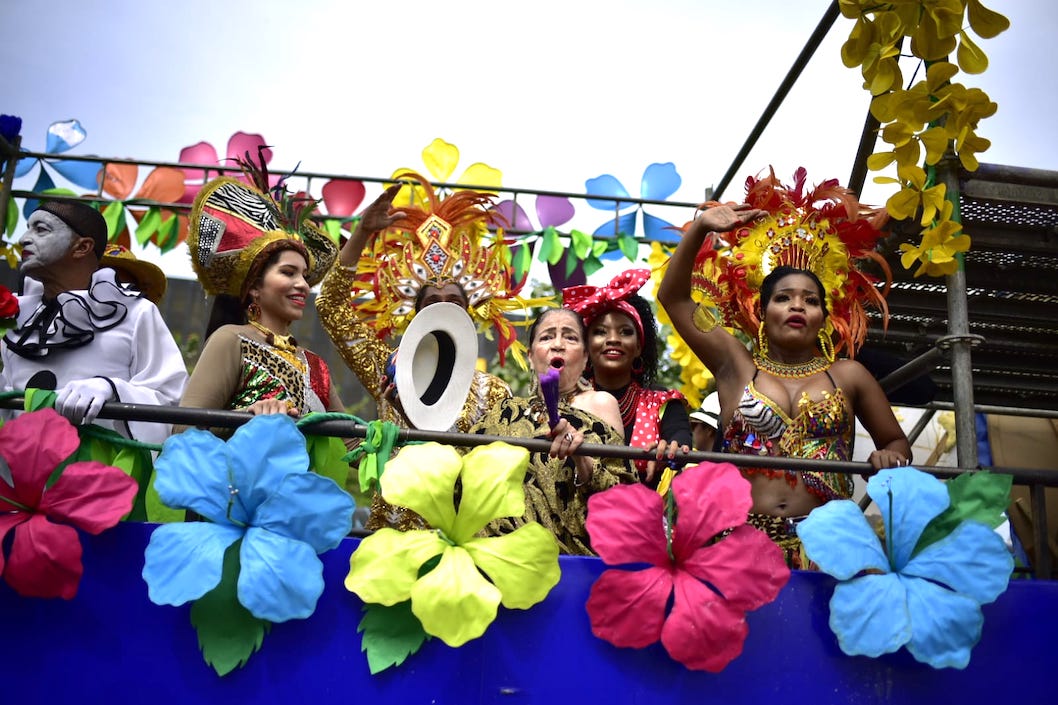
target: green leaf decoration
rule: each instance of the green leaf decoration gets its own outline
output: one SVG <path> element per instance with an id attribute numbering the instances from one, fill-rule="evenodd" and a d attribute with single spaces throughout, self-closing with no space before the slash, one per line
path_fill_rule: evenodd
<path id="1" fill-rule="evenodd" d="M 629 261 L 635 262 L 638 255 L 639 247 L 639 242 L 635 237 L 623 234 L 620 234 L 617 239 L 617 243 L 620 250 Z"/>
<path id="2" fill-rule="evenodd" d="M 158 235 L 156 242 L 161 252 L 164 253 L 170 251 L 179 243 L 177 237 L 179 226 L 179 219 L 174 213 L 167 218 L 163 220 L 158 229 Z"/>
<path id="3" fill-rule="evenodd" d="M 575 254 L 578 261 L 583 259 L 592 251 L 593 239 L 593 235 L 576 230 L 570 230 L 570 236 L 572 249 Z"/>
<path id="4" fill-rule="evenodd" d="M 17 226 L 19 215 L 19 211 L 13 197 L 9 197 L 7 207 L 5 228 L 4 228 L 6 236 L 10 237 L 14 233 Z"/>
<path id="5" fill-rule="evenodd" d="M 111 466 L 118 467 L 137 481 L 138 489 L 131 512 L 123 519 L 135 521 L 148 521 L 147 490 L 153 475 L 153 460 L 148 449 L 129 446 L 126 439 L 114 431 L 94 425 L 78 427 L 81 442 L 77 450 L 54 471 L 47 482 L 49 486 L 56 481 L 65 467 L 74 462 L 94 461 Z"/>
<path id="6" fill-rule="evenodd" d="M 65 188 L 52 188 L 41 191 L 41 196 L 56 196 L 77 198 L 78 194 L 73 190 Z"/>
<path id="7" fill-rule="evenodd" d="M 223 676 L 244 665 L 252 654 L 259 650 L 272 623 L 255 617 L 237 600 L 237 584 L 240 567 L 239 558 L 241 539 L 231 545 L 225 552 L 221 580 L 215 588 L 193 603 L 190 613 L 191 622 L 196 630 L 200 647 L 205 660 L 219 675 Z"/>
<path id="8" fill-rule="evenodd" d="M 334 480 L 341 488 L 345 489 L 350 471 L 349 463 L 341 458 L 347 453 L 347 448 L 341 440 L 335 437 L 310 435 L 305 434 L 305 439 L 310 461 L 309 469 L 318 474 Z"/>
<path id="9" fill-rule="evenodd" d="M 925 548 L 948 535 L 962 522 L 968 520 L 978 521 L 994 528 L 1000 525 L 1005 519 L 1004 513 L 1010 503 L 1010 492 L 1012 484 L 1012 476 L 980 471 L 959 476 L 946 483 L 950 500 L 950 506 L 927 525 L 913 551 L 912 556 L 916 555 Z"/>
<path id="10" fill-rule="evenodd" d="M 362 632 L 362 651 L 366 653 L 370 672 L 374 675 L 390 667 L 400 665 L 411 655 L 417 652 L 425 641 L 430 638 L 411 610 L 411 600 L 388 606 L 368 603 L 363 606 L 364 615 L 358 626 L 358 632 Z"/>
<path id="11" fill-rule="evenodd" d="M 27 412 L 37 411 L 43 408 L 54 408 L 57 397 L 57 393 L 53 390 L 45 390 L 33 388 L 29 388 L 25 390 L 24 399 L 24 410 Z"/>
<path id="12" fill-rule="evenodd" d="M 593 253 L 583 260 L 583 270 L 586 276 L 589 277 L 599 270 L 603 268 L 603 262 Z"/>
<path id="13" fill-rule="evenodd" d="M 140 222 L 135 234 L 138 243 L 142 246 L 157 232 L 161 223 L 161 213 L 158 207 L 152 205 L 148 210 Z"/>
<path id="14" fill-rule="evenodd" d="M 539 260 L 548 264 L 553 265 L 557 264 L 563 257 L 565 250 L 562 245 L 557 231 L 553 226 L 549 226 L 543 232 L 543 236 Z"/>
<path id="15" fill-rule="evenodd" d="M 148 485 L 145 500 L 145 506 L 148 522 L 157 523 L 173 523 L 186 521 L 186 510 L 170 508 L 163 503 L 155 487 L 155 482 L 158 476 L 152 474 L 151 479 Z"/>
<path id="16" fill-rule="evenodd" d="M 523 239 L 521 246 L 517 249 L 517 253 L 514 255 L 512 264 L 515 274 L 515 278 L 520 281 L 530 269 L 532 260 L 532 252 L 528 243 Z"/>
<path id="17" fill-rule="evenodd" d="M 613 240 L 594 240 L 592 247 L 592 254 L 595 258 L 599 258 L 604 254 L 612 249 Z"/>
<path id="18" fill-rule="evenodd" d="M 121 230 L 120 226 L 125 214 L 125 206 L 119 201 L 115 201 L 108 204 L 104 209 L 102 213 L 106 222 L 108 230 L 108 235 L 111 239 Z"/>
<path id="19" fill-rule="evenodd" d="M 580 261 L 576 256 L 572 249 L 566 251 L 565 258 L 565 277 L 570 277 L 577 267 Z"/>
<path id="20" fill-rule="evenodd" d="M 327 234 L 336 244 L 340 244 L 341 238 L 341 221 L 331 218 L 323 221 L 323 229 Z"/>

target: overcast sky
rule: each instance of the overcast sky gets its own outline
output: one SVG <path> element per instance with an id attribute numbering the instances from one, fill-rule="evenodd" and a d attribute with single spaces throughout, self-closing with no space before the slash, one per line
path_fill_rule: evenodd
<path id="1" fill-rule="evenodd" d="M 6 0 L 1 12 L 6 38 L 0 45 L 5 87 L 0 112 L 22 116 L 24 147 L 43 150 L 46 127 L 55 120 L 79 118 L 89 137 L 74 153 L 175 162 L 182 148 L 205 139 L 223 152 L 229 136 L 238 130 L 262 134 L 275 148 L 273 167 L 384 178 L 399 166 L 422 168 L 421 150 L 437 136 L 457 145 L 462 155 L 456 174 L 479 160 L 502 170 L 504 186 L 584 193 L 586 179 L 612 173 L 636 196 L 645 166 L 657 162 L 674 162 L 683 184 L 671 200 L 696 201 L 721 178 L 829 4 L 829 0 L 540 0 L 530 3 L 407 0 L 385 3 L 350 0 L 189 0 L 166 3 L 127 0 L 53 1 Z M 986 5 L 1009 16 L 1013 28 L 995 39 L 978 41 L 992 63 L 985 75 L 960 77 L 966 85 L 982 87 L 1000 107 L 978 130 L 994 144 L 980 159 L 985 162 L 1058 170 L 1058 141 L 1055 137 L 1058 4 L 1036 0 L 985 0 Z M 868 103 L 858 70 L 844 68 L 838 52 L 853 23 L 841 17 L 724 195 L 736 199 L 744 178 L 773 164 L 781 177 L 804 165 L 812 183 L 832 176 L 847 182 Z M 882 203 L 893 188 L 867 185 L 864 201 Z M 606 217 L 591 211 L 580 228 L 590 230 Z M 183 251 L 166 258 L 176 269 L 187 260 Z"/>

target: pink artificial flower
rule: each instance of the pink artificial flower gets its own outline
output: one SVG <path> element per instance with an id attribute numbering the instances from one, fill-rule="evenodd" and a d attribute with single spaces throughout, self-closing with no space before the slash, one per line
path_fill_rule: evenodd
<path id="1" fill-rule="evenodd" d="M 266 146 L 265 138 L 259 134 L 247 133 L 239 131 L 231 135 L 228 141 L 225 160 L 220 159 L 215 147 L 208 142 L 202 141 L 182 149 L 178 158 L 179 163 L 198 164 L 210 166 L 217 165 L 235 169 L 234 160 L 244 158 L 247 153 L 255 161 L 259 160 L 259 153 L 266 166 L 271 160 L 274 152 Z M 183 196 L 177 202 L 191 204 L 206 182 L 220 175 L 218 171 L 184 168 L 185 183 Z M 245 181 L 245 176 L 236 169 L 225 173 L 230 177 Z M 270 184 L 274 186 L 280 179 L 280 175 L 270 175 Z"/>
<path id="2" fill-rule="evenodd" d="M 84 569 L 81 562 L 82 549 L 75 526 L 95 535 L 113 526 L 130 511 L 138 488 L 135 480 L 120 469 L 92 461 L 70 463 L 51 486 L 45 486 L 54 470 L 78 448 L 80 442 L 77 430 L 53 409 L 48 408 L 24 414 L 0 427 L 0 455 L 6 467 L 0 467 L 0 545 L 9 531 L 15 531 L 7 561 L 0 550 L 0 575 L 22 596 L 74 598 Z"/>
<path id="3" fill-rule="evenodd" d="M 672 658 L 692 669 L 718 672 L 741 653 L 748 630 L 744 614 L 774 600 L 791 575 L 779 548 L 762 532 L 745 523 L 751 506 L 750 485 L 733 465 L 704 462 L 681 473 L 671 483 L 675 503 L 675 520 L 669 540 L 664 498 L 643 485 L 619 485 L 589 498 L 587 524 L 593 548 L 607 565 L 650 564 L 645 570 L 606 570 L 593 585 L 587 606 L 594 635 L 619 647 L 643 648 L 660 640 Z M 672 591 L 676 591 L 671 613 L 665 614 Z"/>

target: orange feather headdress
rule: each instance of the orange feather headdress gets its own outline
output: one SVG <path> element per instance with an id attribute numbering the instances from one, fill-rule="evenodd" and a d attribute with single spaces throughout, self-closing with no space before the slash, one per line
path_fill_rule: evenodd
<path id="1" fill-rule="evenodd" d="M 801 167 L 795 172 L 793 186 L 781 184 L 772 170 L 765 178 L 749 177 L 746 182 L 746 204 L 767 211 L 769 215 L 732 232 L 709 238 L 698 253 L 692 284 L 704 305 L 717 307 L 726 326 L 737 327 L 754 339 L 760 322 L 759 289 L 764 278 L 777 267 L 785 265 L 813 272 L 823 284 L 830 324 L 837 335 L 834 347 L 853 356 L 865 339 L 868 325 L 866 307 L 877 307 L 888 322 L 888 308 L 885 300 L 891 281 L 891 270 L 875 248 L 883 233 L 880 229 L 889 218 L 885 210 L 862 206 L 853 193 L 832 178 L 806 191 L 807 171 Z M 867 261 L 876 262 L 885 279 L 881 292 L 877 287 L 879 279 L 861 269 Z"/>

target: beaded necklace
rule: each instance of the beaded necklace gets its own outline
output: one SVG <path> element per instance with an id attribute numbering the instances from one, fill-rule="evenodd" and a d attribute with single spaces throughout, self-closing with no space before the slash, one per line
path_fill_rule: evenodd
<path id="1" fill-rule="evenodd" d="M 255 320 L 249 320 L 250 325 L 262 333 L 265 339 L 266 343 L 282 351 L 293 352 L 297 352 L 297 342 L 292 335 L 283 335 L 275 333 L 274 331 Z"/>
<path id="2" fill-rule="evenodd" d="M 806 362 L 790 364 L 777 361 L 765 356 L 757 354 L 754 357 L 754 362 L 757 368 L 779 378 L 788 379 L 799 379 L 808 377 L 818 373 L 824 372 L 830 368 L 832 362 L 824 357 L 815 357 Z"/>
<path id="3" fill-rule="evenodd" d="M 631 426 L 636 417 L 641 387 L 634 379 L 628 386 L 622 394 L 618 402 L 623 425 L 627 428 Z"/>

